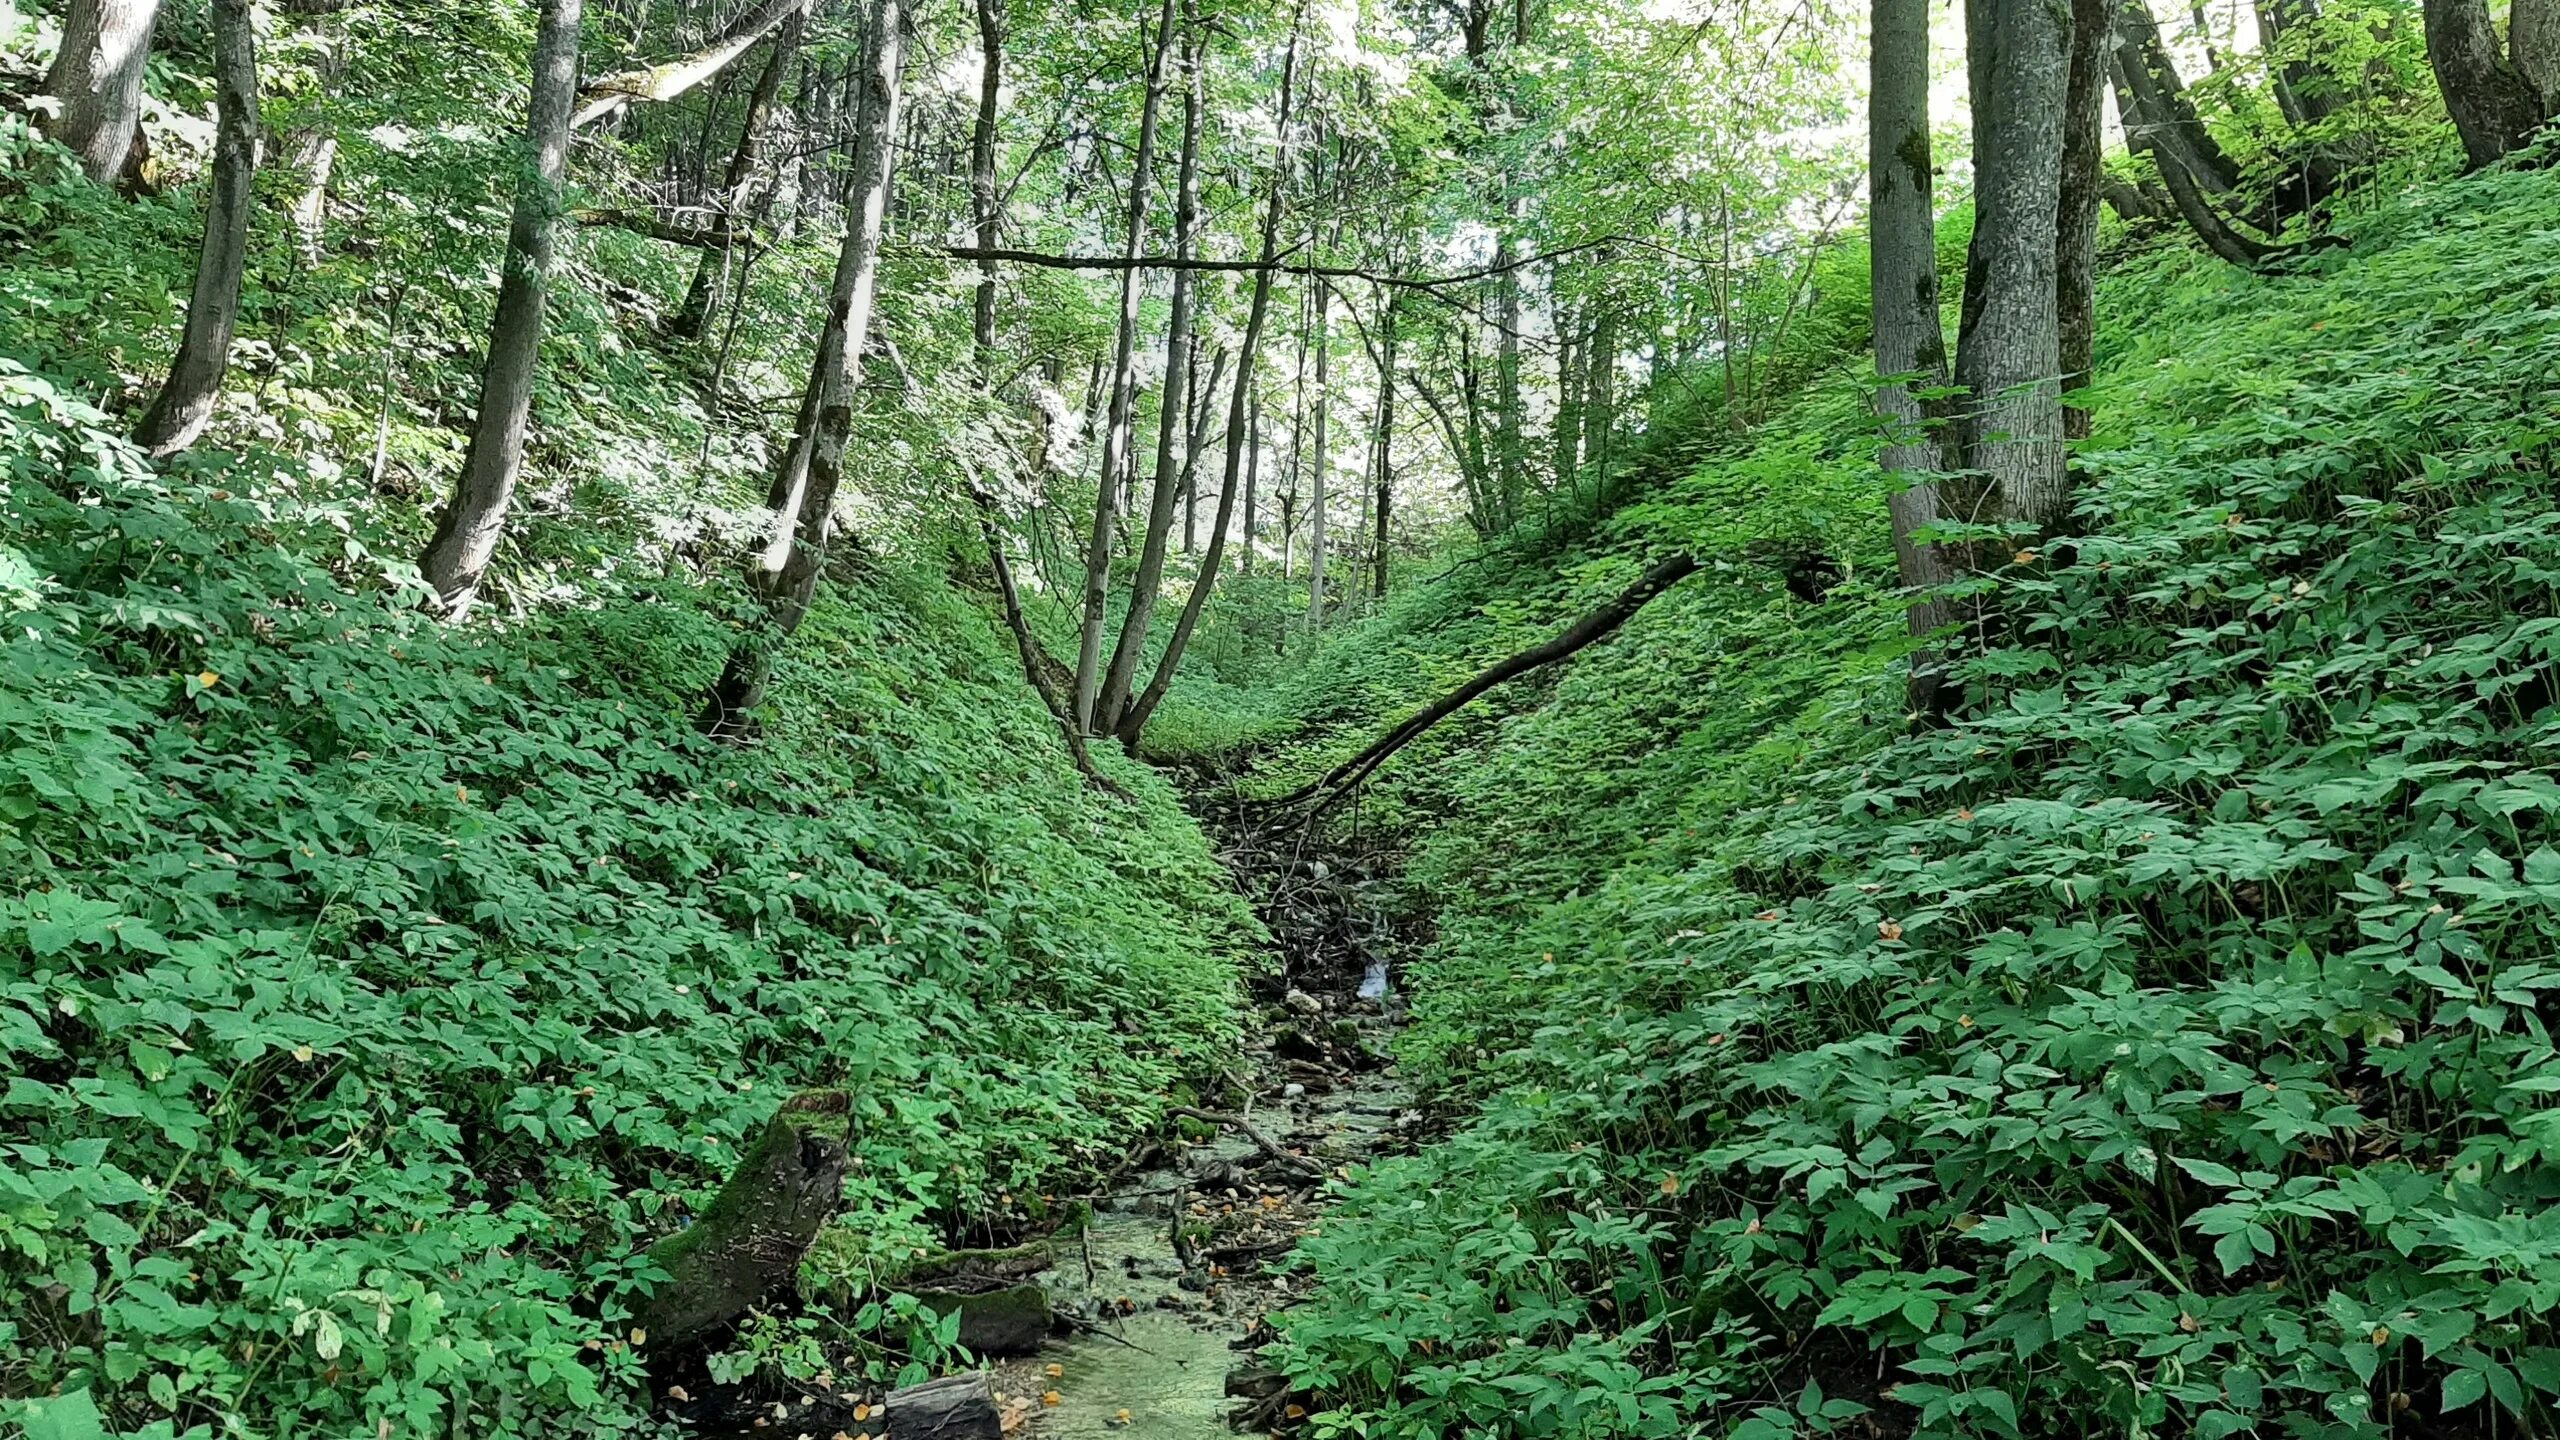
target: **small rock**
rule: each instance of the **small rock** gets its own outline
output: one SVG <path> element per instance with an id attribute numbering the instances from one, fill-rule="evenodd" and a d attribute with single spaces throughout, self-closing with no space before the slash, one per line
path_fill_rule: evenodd
<path id="1" fill-rule="evenodd" d="M 1302 990 L 1291 988 L 1285 993 L 1283 1002 L 1286 1007 L 1310 1018 L 1322 1017 L 1323 1009 L 1322 1003 Z"/>
<path id="2" fill-rule="evenodd" d="M 1282 1093 L 1283 1099 L 1295 1099 L 1306 1095 L 1306 1088 L 1303 1083 L 1291 1082 L 1284 1086 Z"/>

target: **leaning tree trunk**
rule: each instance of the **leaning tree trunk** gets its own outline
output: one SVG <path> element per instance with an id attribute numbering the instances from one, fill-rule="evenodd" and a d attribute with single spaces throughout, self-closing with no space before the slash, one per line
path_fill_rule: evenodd
<path id="1" fill-rule="evenodd" d="M 2138 67 L 2128 63 L 2121 49 L 2109 64 L 2120 113 L 2124 117 L 2128 149 L 2153 159 L 2175 210 L 2210 252 L 2236 265 L 2252 268 L 2276 250 L 2239 232 L 2217 209 L 2189 165 L 2160 140 L 2167 128 L 2146 122 L 2157 111 L 2140 84 Z"/>
<path id="2" fill-rule="evenodd" d="M 706 331 L 717 297 L 714 290 L 726 280 L 732 252 L 740 246 L 743 203 L 760 158 L 785 71 L 789 68 L 805 33 L 806 6 L 792 11 L 772 39 L 768 58 L 751 92 L 738 141 L 727 164 L 718 198 L 720 213 L 720 242 L 701 256 L 686 296 L 670 327 L 675 336 L 698 340 Z"/>
<path id="3" fill-rule="evenodd" d="M 39 92 L 57 102 L 58 109 L 38 125 L 43 134 L 73 151 L 90 180 L 109 184 L 133 170 L 138 138 L 145 69 L 159 10 L 159 0 L 74 0 L 65 18 L 62 43 Z"/>
<path id="4" fill-rule="evenodd" d="M 1103 667 L 1102 642 L 1106 621 L 1123 458 L 1130 445 L 1134 403 L 1134 344 L 1140 304 L 1140 272 L 1134 264 L 1123 272 L 1110 395 L 1092 527 L 1087 547 L 1074 704 L 1075 722 L 1087 733 L 1095 733 Z M 1175 0 L 1162 0 L 1146 82 L 1137 149 L 1132 165 L 1123 258 L 1134 263 L 1143 246 L 1163 89 L 1165 62 L 1174 42 Z"/>
<path id="5" fill-rule="evenodd" d="M 2064 121 L 2056 254 L 2060 388 L 2065 401 L 2063 416 L 2065 439 L 2086 439 L 2092 431 L 2091 415 L 2087 407 L 2069 402 L 2089 384 L 2094 360 L 2096 244 L 2101 204 L 2103 114 L 2114 7 L 2111 0 L 2073 0 Z"/>
<path id="6" fill-rule="evenodd" d="M 1906 617 L 1911 636 L 1924 640 L 1949 621 L 1948 607 L 1935 594 L 1956 572 L 1945 549 L 1916 535 L 1937 519 L 1940 445 L 1927 426 L 1940 417 L 1922 392 L 1946 389 L 1948 374 L 1936 265 L 1929 104 L 1929 0 L 1872 0 L 1870 140 L 1872 314 L 1878 387 L 1874 404 L 1887 430 L 1881 465 L 1894 487 L 1887 500 L 1902 584 L 1918 594 Z M 1914 714 L 1936 714 L 1944 670 L 1943 657 L 1933 649 L 1920 649 L 1912 655 L 1906 692 Z"/>
<path id="7" fill-rule="evenodd" d="M 582 0 L 544 0 L 533 62 L 533 81 L 525 144 L 529 163 L 519 177 L 501 286 L 491 326 L 478 411 L 461 472 L 419 566 L 446 618 L 457 621 L 466 616 L 503 534 L 512 497 L 520 474 L 560 211 L 578 67 Z"/>
<path id="8" fill-rule="evenodd" d="M 1977 170 L 1976 213 L 1954 379 L 1965 397 L 1957 428 L 1960 464 L 1941 491 L 1947 519 L 2044 531 L 2059 523 L 2068 507 L 2058 380 L 2060 372 L 2056 262 L 2071 25 L 2069 11 L 2043 0 L 1967 0 L 1967 32 Z"/>
<path id="9" fill-rule="evenodd" d="M 2422 0 L 2427 56 L 2464 147 L 2469 170 L 2485 167 L 2524 145 L 2545 118 L 2543 100 L 2527 77 L 2501 53 L 2485 0 Z"/>
<path id="10" fill-rule="evenodd" d="M 2212 194 L 2227 194 L 2239 185 L 2239 169 L 2205 127 L 2170 56 L 2146 0 L 2121 0 L 2114 31 L 2115 48 L 2138 104 L 2123 111 L 2129 144 L 2145 142 L 2185 166 L 2201 188 Z"/>
<path id="11" fill-rule="evenodd" d="M 734 649 L 706 701 L 700 724 L 712 735 L 736 735 L 762 697 L 776 646 L 794 632 L 808 610 L 834 534 L 834 502 L 842 477 L 868 337 L 894 161 L 906 21 L 900 0 L 871 0 L 866 24 L 853 158 L 855 198 L 833 279 L 830 302 L 801 411 L 801 423 L 768 494 L 773 526 L 747 577 L 764 611 L 764 625 Z"/>
<path id="12" fill-rule="evenodd" d="M 193 443 L 209 421 L 227 369 L 228 352 L 239 315 L 241 284 L 258 159 L 259 127 L 255 38 L 248 0 L 213 0 L 217 126 L 212 178 L 201 252 L 182 340 L 169 376 L 136 430 L 136 441 L 157 457 L 169 456 Z"/>
<path id="13" fill-rule="evenodd" d="M 1195 271 L 1189 268 L 1199 217 L 1198 160 L 1202 113 L 1202 68 L 1196 20 L 1187 13 L 1182 64 L 1185 77 L 1184 115 L 1177 168 L 1175 231 L 1176 268 L 1172 285 L 1154 470 L 1137 566 L 1123 620 L 1091 722 L 1096 733 L 1115 734 L 1128 704 L 1162 582 L 1180 484 L 1188 386 L 1193 376 Z"/>
<path id="14" fill-rule="evenodd" d="M 736 1168 L 695 1223 L 648 1248 L 644 1259 L 665 1275 L 634 1308 L 633 1323 L 645 1330 L 649 1344 L 662 1350 L 687 1344 L 738 1318 L 770 1292 L 794 1279 L 800 1262 L 838 1206 L 849 1161 L 845 1147 L 849 1100 L 842 1091 L 807 1091 L 787 1101 L 745 1151 Z"/>

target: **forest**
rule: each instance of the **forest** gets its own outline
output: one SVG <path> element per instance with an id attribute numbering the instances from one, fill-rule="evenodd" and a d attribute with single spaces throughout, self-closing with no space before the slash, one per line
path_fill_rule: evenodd
<path id="1" fill-rule="evenodd" d="M 2560 1434 L 2560 0 L 1037 0 L 1033 0 L 0 0 L 0 1433 L 45 1440 L 794 1436 L 807 1440 L 2048 1440 L 2526 1440 Z"/>

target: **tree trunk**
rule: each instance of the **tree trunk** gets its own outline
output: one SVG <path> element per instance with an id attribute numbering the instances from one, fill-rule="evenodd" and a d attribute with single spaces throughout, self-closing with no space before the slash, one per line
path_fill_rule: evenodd
<path id="1" fill-rule="evenodd" d="M 237 322 L 260 135 L 255 38 L 248 0 L 213 0 L 217 126 L 212 177 L 201 252 L 182 340 L 168 378 L 136 430 L 136 441 L 157 457 L 169 456 L 193 443 L 209 421 L 227 369 L 228 351 Z"/>
<path id="2" fill-rule="evenodd" d="M 2509 41 L 2511 64 L 2538 94 L 2546 117 L 2560 112 L 2560 0 L 2511 0 L 2509 19 Z"/>
<path id="3" fill-rule="evenodd" d="M 1497 278 L 1495 394 L 1495 462 L 1500 490 L 1507 510 L 1516 517 L 1523 509 L 1526 493 L 1526 456 L 1524 447 L 1519 332 L 1522 312 L 1517 269 L 1505 268 Z M 1496 264 L 1508 267 L 1518 258 L 1507 230 L 1497 247 Z M 1504 202 L 1507 215 L 1512 203 L 1507 196 Z"/>
<path id="4" fill-rule="evenodd" d="M 2189 166 L 2159 139 L 2167 129 L 2144 121 L 2153 111 L 2153 102 L 2146 99 L 2136 71 L 2120 48 L 2110 65 L 2120 112 L 2124 117 L 2128 149 L 2151 158 L 2169 195 L 2172 207 L 2211 252 L 2233 264 L 2252 268 L 2275 250 L 2240 233 L 2220 214 Z"/>
<path id="5" fill-rule="evenodd" d="M 1251 576 L 1258 533 L 1258 487 L 1262 408 L 1259 395 L 1255 394 L 1248 400 L 1247 419 L 1246 458 L 1243 493 L 1242 532 L 1239 549 L 1239 575 Z M 1245 393 L 1241 375 L 1251 370 L 1248 363 L 1240 374 L 1239 393 Z"/>
<path id="6" fill-rule="evenodd" d="M 1162 582 L 1180 483 L 1188 387 L 1192 378 L 1195 272 L 1177 267 L 1173 278 L 1166 346 L 1166 365 L 1149 502 L 1131 593 L 1093 718 L 1095 733 L 1115 733 L 1129 702 Z M 1185 93 L 1176 185 L 1175 252 L 1178 261 L 1191 259 L 1199 217 L 1198 156 L 1202 117 L 1202 70 L 1198 30 L 1187 14 L 1182 59 Z"/>
<path id="7" fill-rule="evenodd" d="M 1187 429 L 1181 486 L 1181 501 L 1184 513 L 1183 552 L 1187 555 L 1198 553 L 1197 537 L 1199 464 L 1209 439 L 1209 427 L 1215 416 L 1217 401 L 1229 356 L 1223 347 L 1214 353 L 1206 382 L 1196 379 L 1198 348 L 1196 341 L 1193 350 L 1195 377 L 1190 387 L 1189 404 L 1191 416 Z"/>
<path id="8" fill-rule="evenodd" d="M 1381 308 L 1379 345 L 1382 353 L 1379 380 L 1377 462 L 1375 486 L 1372 595 L 1382 602 L 1388 592 L 1390 519 L 1393 499 L 1393 447 L 1399 290 L 1390 287 Z"/>
<path id="9" fill-rule="evenodd" d="M 2231 192 L 2239 183 L 2239 169 L 2202 123 L 2169 54 L 2145 0 L 2122 0 L 2115 30 L 2115 50 L 2136 103 L 2121 108 L 2129 146 L 2145 145 L 2183 165 L 2202 190 L 2217 195 Z"/>
<path id="10" fill-rule="evenodd" d="M 544 0 L 533 60 L 533 81 L 525 143 L 529 163 L 519 178 L 499 295 L 493 316 L 475 424 L 458 480 L 419 564 L 447 619 L 465 618 L 501 538 L 522 462 L 560 212 L 578 65 L 582 0 Z"/>
<path id="11" fill-rule="evenodd" d="M 1128 449 L 1134 404 L 1134 346 L 1140 299 L 1140 273 L 1134 266 L 1123 274 L 1108 415 L 1104 435 L 1094 517 L 1086 555 L 1081 630 L 1074 699 L 1075 722 L 1088 734 L 1094 733 L 1102 678 L 1102 651 L 1124 450 Z M 1147 76 L 1137 150 L 1131 173 L 1123 258 L 1134 261 L 1142 250 L 1167 57 L 1174 43 L 1175 0 L 1162 0 Z"/>
<path id="12" fill-rule="evenodd" d="M 972 130 L 970 186 L 977 245 L 982 252 L 994 250 L 1000 241 L 1000 206 L 997 190 L 997 150 L 1002 51 L 1005 25 L 1004 0 L 974 0 L 982 65 L 978 104 Z M 981 374 L 992 382 L 998 278 L 997 262 L 990 257 L 981 260 L 973 300 L 973 337 Z"/>
<path id="13" fill-rule="evenodd" d="M 1255 273 L 1246 325 L 1237 352 L 1237 370 L 1229 406 L 1220 497 L 1207 548 L 1152 679 L 1122 719 L 1118 734 L 1134 753 L 1146 725 L 1168 691 L 1219 575 L 1225 540 L 1237 490 L 1239 473 L 1249 462 L 1255 370 L 1268 311 L 1285 191 L 1287 141 L 1293 101 L 1297 37 L 1294 30 L 1284 63 L 1281 97 L 1276 127 L 1282 152 L 1272 166 L 1259 243 L 1262 266 Z M 1249 519 L 1245 544 L 1252 544 Z"/>
<path id="14" fill-rule="evenodd" d="M 1586 464 L 1595 470 L 1595 502 L 1604 506 L 1607 500 L 1616 420 L 1617 338 L 1620 318 L 1614 308 L 1604 309 L 1593 325 L 1588 356 L 1589 375 L 1584 388 L 1585 400 L 1582 418 Z"/>
<path id="15" fill-rule="evenodd" d="M 707 700 L 700 724 L 711 735 L 737 735 L 763 696 L 775 648 L 804 619 L 833 538 L 834 509 L 868 341 L 895 149 L 906 25 L 901 0 L 870 0 L 856 109 L 853 173 L 856 197 L 833 277 L 829 304 L 792 443 L 767 494 L 772 527 L 746 578 L 764 612 L 762 627 L 736 646 Z"/>
<path id="16" fill-rule="evenodd" d="M 1496 663 L 1394 728 L 1349 759 L 1293 793 L 1271 802 L 1272 809 L 1285 809 L 1333 793 L 1309 815 L 1310 822 L 1404 746 L 1499 683 L 1564 659 L 1612 634 L 1651 601 L 1700 567 L 1693 556 L 1682 554 L 1655 564 L 1627 589 L 1547 641 Z"/>
<path id="17" fill-rule="evenodd" d="M 1315 392 L 1312 425 L 1311 490 L 1309 514 L 1309 593 L 1308 622 L 1310 629 L 1322 624 L 1326 601 L 1326 573 L 1329 376 L 1329 286 L 1321 277 L 1316 281 L 1315 312 L 1316 343 L 1314 377 Z"/>
<path id="18" fill-rule="evenodd" d="M 806 27 L 806 7 L 791 12 L 774 36 L 767 61 L 750 94 L 737 145 L 730 156 L 717 200 L 724 240 L 717 250 L 707 251 L 700 259 L 686 297 L 672 323 L 672 332 L 683 339 L 698 339 L 704 334 L 717 299 L 714 288 L 726 278 L 731 250 L 737 246 L 742 233 L 742 209 L 786 71 L 799 48 Z"/>
<path id="19" fill-rule="evenodd" d="M 2464 148 L 2469 170 L 2485 167 L 2525 144 L 2544 119 L 2544 103 L 2522 71 L 2502 54 L 2485 0 L 2422 0 L 2426 53 Z M 2534 22 L 2528 21 L 2528 36 L 2533 37 Z"/>
<path id="20" fill-rule="evenodd" d="M 1872 313 L 1878 386 L 1874 404 L 1887 432 L 1880 463 L 1894 485 L 1888 503 L 1901 583 L 1918 595 L 1906 616 L 1910 634 L 1923 641 L 1948 622 L 1948 606 L 1933 593 L 1952 579 L 1956 570 L 1944 547 L 1917 539 L 1917 532 L 1937 520 L 1940 443 L 1927 427 L 1943 415 L 1943 405 L 1922 398 L 1924 390 L 1943 390 L 1949 382 L 1936 262 L 1929 104 L 1929 0 L 1872 0 L 1870 139 Z M 1932 647 L 1913 652 L 1906 690 L 1914 714 L 1936 714 L 1945 663 Z"/>
<path id="21" fill-rule="evenodd" d="M 74 152 L 84 173 L 96 183 L 110 183 L 135 171 L 146 63 L 159 10 L 159 0 L 73 0 L 65 17 L 62 44 L 43 81 L 40 93 L 58 102 L 58 111 L 39 123 L 40 132 Z"/>
<path id="22" fill-rule="evenodd" d="M 634 1307 L 633 1322 L 646 1331 L 648 1343 L 659 1351 L 683 1346 L 738 1318 L 770 1292 L 795 1278 L 800 1261 L 840 1202 L 849 1161 L 844 1145 L 848 1099 L 841 1091 L 807 1091 L 789 1099 L 742 1155 L 739 1164 L 695 1224 L 650 1246 L 645 1259 L 668 1276 Z"/>
<path id="23" fill-rule="evenodd" d="M 2113 0 L 2073 0 L 2064 120 L 2056 255 L 2060 389 L 2065 402 L 2063 418 L 2065 440 L 2086 439 L 2091 432 L 2091 414 L 2085 407 L 2068 402 L 2089 383 L 2094 359 L 2096 244 L 2101 204 L 2103 115 L 2114 12 Z"/>
<path id="24" fill-rule="evenodd" d="M 1577 317 L 1567 317 L 1559 327 L 1557 416 L 1553 446 L 1556 490 L 1570 495 L 1577 489 L 1581 458 L 1584 347 Z"/>
<path id="25" fill-rule="evenodd" d="M 2060 373 L 2056 264 L 2071 26 L 2070 12 L 2045 0 L 1966 0 L 1977 178 L 1976 217 L 1954 379 L 1965 394 L 1958 424 L 1960 467 L 1941 490 L 1944 513 L 1957 521 L 2009 525 L 2040 534 L 2058 524 L 2068 510 L 2058 378 Z"/>

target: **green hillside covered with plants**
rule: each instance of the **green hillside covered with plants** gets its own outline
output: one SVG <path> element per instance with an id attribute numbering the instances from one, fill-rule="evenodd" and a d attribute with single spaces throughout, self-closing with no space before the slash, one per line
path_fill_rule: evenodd
<path id="1" fill-rule="evenodd" d="M 489 0 L 30 0 L 0 7 L 0 1435 L 40 1440 L 1219 1440 L 2551 1440 L 2560 1408 L 2560 0 L 1358 0 Z"/>

